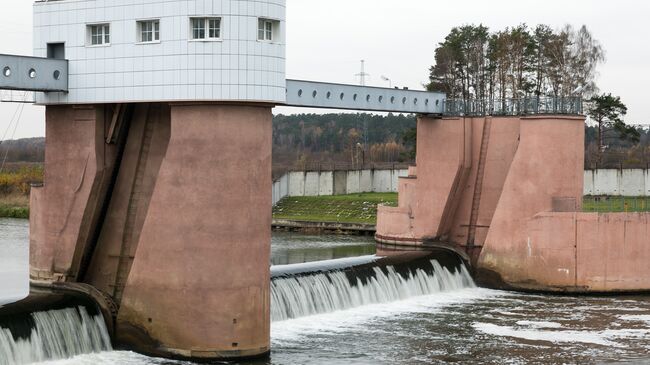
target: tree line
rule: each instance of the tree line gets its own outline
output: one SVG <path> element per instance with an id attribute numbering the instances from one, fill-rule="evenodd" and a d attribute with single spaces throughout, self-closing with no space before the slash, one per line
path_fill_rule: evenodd
<path id="1" fill-rule="evenodd" d="M 416 128 L 416 119 L 415 115 L 392 114 L 382 115 L 363 113 L 349 114 L 312 114 L 276 115 L 273 120 L 273 159 L 276 166 L 280 165 L 287 168 L 321 162 L 333 162 L 358 166 L 364 164 L 380 162 L 408 162 L 412 161 L 409 145 L 402 142 L 405 131 Z"/>
<path id="2" fill-rule="evenodd" d="M 0 141 L 0 164 L 5 161 L 5 168 L 7 168 L 7 163 L 18 162 L 43 162 L 45 155 L 45 137 L 36 137 L 34 138 L 27 138 L 14 140 Z"/>
<path id="3" fill-rule="evenodd" d="M 494 32 L 484 25 L 466 25 L 453 28 L 435 50 L 435 63 L 430 69 L 430 79 L 426 89 L 446 93 L 449 98 L 466 99 L 483 99 L 490 100 L 512 98 L 579 95 L 589 97 L 598 91 L 595 81 L 597 66 L 605 60 L 605 53 L 600 43 L 596 40 L 585 26 L 576 29 L 569 24 L 556 31 L 547 25 L 539 25 L 531 29 L 525 23 L 517 26 Z"/>
<path id="4" fill-rule="evenodd" d="M 348 114 L 310 114 L 276 115 L 273 120 L 273 146 L 284 146 L 292 148 L 317 152 L 325 151 L 336 152 L 342 151 L 351 144 L 370 144 L 399 141 L 405 128 L 413 128 L 416 124 L 415 115 L 399 114 L 393 114 L 381 115 L 365 113 Z"/>

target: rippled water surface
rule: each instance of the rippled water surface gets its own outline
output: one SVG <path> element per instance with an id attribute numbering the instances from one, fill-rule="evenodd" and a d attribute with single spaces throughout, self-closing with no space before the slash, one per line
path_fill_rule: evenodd
<path id="1" fill-rule="evenodd" d="M 280 364 L 428 364 L 451 363 L 522 364 L 532 363 L 553 364 L 611 363 L 615 362 L 650 363 L 650 297 L 577 297 L 521 294 L 476 288 L 466 288 L 410 298 L 388 303 L 366 305 L 337 312 L 319 314 L 272 323 L 272 354 L 270 359 L 257 363 Z M 375 253 L 370 240 L 357 237 L 298 236 L 293 234 L 274 234 L 272 262 L 280 264 L 370 254 Z M 6 267 L 24 271 L 15 264 L 26 258 L 27 222 L 0 220 L 0 265 L 0 290 L 7 288 Z M 115 351 L 81 356 L 48 364 L 177 364 L 169 361 L 151 358 L 129 352 Z M 16 259 L 5 256 L 7 252 L 17 255 Z"/>
<path id="2" fill-rule="evenodd" d="M 20 299 L 27 295 L 28 291 L 28 232 L 29 228 L 27 220 L 15 219 L 0 219 L 0 305 Z"/>
<path id="3" fill-rule="evenodd" d="M 273 265 L 281 265 L 326 260 L 367 255 L 374 254 L 376 250 L 375 249 L 374 239 L 370 236 L 320 235 L 306 235 L 288 232 L 274 232 L 272 238 L 271 261 Z"/>

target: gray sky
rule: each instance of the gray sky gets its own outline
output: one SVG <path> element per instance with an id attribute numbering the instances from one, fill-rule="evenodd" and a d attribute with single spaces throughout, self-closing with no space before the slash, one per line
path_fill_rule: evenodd
<path id="1" fill-rule="evenodd" d="M 543 1 L 521 0 L 460 0 L 446 1 L 422 0 L 287 0 L 287 78 L 293 78 L 345 83 L 359 83 L 353 75 L 359 72 L 359 60 L 366 59 L 366 71 L 370 74 L 369 85 L 388 86 L 380 75 L 390 77 L 394 85 L 420 89 L 427 80 L 435 48 L 453 26 L 482 23 L 495 30 L 522 23 L 533 26 L 542 22 L 558 28 L 567 23 L 577 26 L 585 24 L 603 45 L 607 53 L 607 62 L 599 68 L 598 85 L 602 91 L 620 95 L 629 108 L 627 122 L 635 124 L 650 124 L 650 110 L 646 105 L 650 96 L 647 88 L 650 83 L 650 49 L 648 25 L 650 17 L 650 2 L 643 0 L 547 0 Z M 0 53 L 31 54 L 31 12 L 32 0 L 2 0 L 3 9 L 0 13 Z M 24 110 L 15 138 L 44 135 L 44 112 L 42 107 L 27 105 Z M 18 104 L 0 103 L 0 138 L 4 132 Z M 288 113 L 300 110 L 279 107 L 276 112 Z"/>

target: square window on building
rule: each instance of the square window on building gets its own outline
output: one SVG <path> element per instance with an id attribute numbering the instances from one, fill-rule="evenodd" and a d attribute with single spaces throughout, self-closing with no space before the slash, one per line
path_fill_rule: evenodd
<path id="1" fill-rule="evenodd" d="M 191 26 L 191 39 L 196 40 L 216 40 L 221 39 L 221 18 L 215 17 L 209 17 L 205 18 L 191 18 L 190 24 Z"/>
<path id="2" fill-rule="evenodd" d="M 87 26 L 87 45 L 110 45 L 110 24 L 94 24 Z"/>
<path id="3" fill-rule="evenodd" d="M 138 41 L 141 43 L 156 42 L 160 41 L 160 21 L 156 19 L 156 20 L 137 21 Z"/>
<path id="4" fill-rule="evenodd" d="M 258 23 L 258 40 L 263 41 L 274 41 L 277 37 L 277 33 L 279 33 L 279 21 L 259 18 Z"/>

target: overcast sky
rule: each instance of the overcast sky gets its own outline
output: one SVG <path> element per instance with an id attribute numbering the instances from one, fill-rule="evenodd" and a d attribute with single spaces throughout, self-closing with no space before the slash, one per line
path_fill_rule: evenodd
<path id="1" fill-rule="evenodd" d="M 421 0 L 287 0 L 287 78 L 293 78 L 345 83 L 359 83 L 354 75 L 359 72 L 361 58 L 366 60 L 366 72 L 370 74 L 368 85 L 389 86 L 380 76 L 388 76 L 394 85 L 420 89 L 427 80 L 436 44 L 442 40 L 452 27 L 465 24 L 484 24 L 494 30 L 523 23 L 533 26 L 542 22 L 558 28 L 567 23 L 577 26 L 585 24 L 603 45 L 607 53 L 607 62 L 599 68 L 598 84 L 601 90 L 621 96 L 629 110 L 626 120 L 630 123 L 650 124 L 650 111 L 648 107 L 650 76 L 650 45 L 648 23 L 650 19 L 650 0 L 547 0 L 543 1 L 523 0 L 457 0 L 447 1 Z M 2 0 L 3 9 L 0 13 L 0 53 L 31 55 L 32 0 Z M 44 112 L 42 107 L 27 105 L 14 138 L 44 136 Z M 0 139 L 18 104 L 0 103 Z M 275 112 L 288 113 L 295 109 L 279 108 Z"/>

